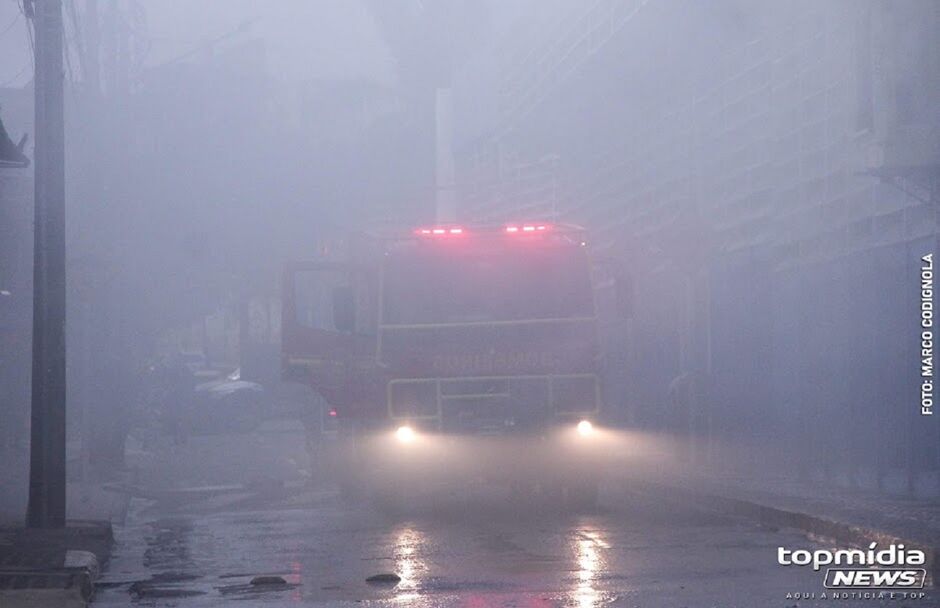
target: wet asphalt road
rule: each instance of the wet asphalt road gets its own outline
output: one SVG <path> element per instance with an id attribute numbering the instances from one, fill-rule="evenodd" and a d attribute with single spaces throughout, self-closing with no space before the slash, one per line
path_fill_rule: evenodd
<path id="1" fill-rule="evenodd" d="M 602 506 L 592 513 L 563 513 L 535 501 L 515 502 L 498 490 L 470 488 L 434 499 L 394 516 L 378 512 L 366 503 L 349 504 L 328 488 L 305 487 L 286 478 L 286 484 L 181 494 L 163 501 L 134 500 L 126 524 L 116 530 L 117 547 L 101 582 L 95 604 L 105 606 L 278 606 L 292 604 L 326 606 L 609 606 L 795 606 L 834 605 L 833 600 L 787 600 L 786 593 L 822 592 L 822 575 L 803 568 L 786 568 L 776 565 L 776 547 L 810 548 L 814 545 L 798 532 L 762 529 L 749 522 L 703 512 L 609 484 L 602 494 Z M 232 448 L 228 441 L 244 446 L 246 439 L 229 438 L 186 447 L 202 454 L 201 467 Z M 278 448 L 284 450 L 282 475 L 289 476 L 297 436 L 282 432 Z M 280 575 L 287 585 L 251 586 L 250 580 L 257 575 Z M 393 572 L 402 578 L 397 584 L 370 584 L 366 577 Z M 838 606 L 883 604 L 872 600 L 835 602 Z M 927 605 L 894 601 L 891 606 Z M 175 453 L 178 459 L 192 458 L 193 454 Z"/>

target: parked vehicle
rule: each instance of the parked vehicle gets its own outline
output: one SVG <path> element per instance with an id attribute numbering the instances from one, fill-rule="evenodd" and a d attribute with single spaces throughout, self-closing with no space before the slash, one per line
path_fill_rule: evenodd
<path id="1" fill-rule="evenodd" d="M 262 384 L 241 380 L 236 372 L 221 379 L 203 383 L 196 386 L 194 392 L 193 407 L 190 415 L 191 425 L 193 433 L 208 434 L 222 432 L 254 430 L 263 421 L 266 392 Z"/>

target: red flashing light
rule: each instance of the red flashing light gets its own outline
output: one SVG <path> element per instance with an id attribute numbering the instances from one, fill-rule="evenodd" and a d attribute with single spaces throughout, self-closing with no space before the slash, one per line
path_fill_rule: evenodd
<path id="1" fill-rule="evenodd" d="M 510 233 L 517 233 L 522 232 L 526 233 L 539 232 L 543 232 L 549 230 L 550 226 L 546 224 L 526 224 L 521 226 L 515 225 L 509 225 L 504 228 L 505 232 Z"/>
<path id="2" fill-rule="evenodd" d="M 432 227 L 424 227 L 414 230 L 414 234 L 421 236 L 441 237 L 446 236 L 456 236 L 463 235 L 467 233 L 466 229 L 460 226 L 436 226 Z M 546 232 L 552 229 L 551 224 L 547 224 L 525 223 L 527 224 L 511 224 L 503 227 L 503 231 L 508 234 Z"/>
<path id="3" fill-rule="evenodd" d="M 330 411 L 329 409 L 329 416 L 331 417 L 335 417 L 337 416 L 337 412 L 335 409 L 331 409 Z"/>
<path id="4" fill-rule="evenodd" d="M 423 236 L 434 236 L 457 235 L 465 234 L 463 227 L 453 226 L 451 227 L 444 227 L 422 228 L 415 230 L 415 234 Z"/>

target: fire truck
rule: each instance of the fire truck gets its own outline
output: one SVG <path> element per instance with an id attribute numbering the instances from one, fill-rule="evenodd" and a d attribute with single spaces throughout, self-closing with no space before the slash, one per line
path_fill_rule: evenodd
<path id="1" fill-rule="evenodd" d="M 601 409 L 597 326 L 586 232 L 578 226 L 535 222 L 473 226 L 442 225 L 355 239 L 344 259 L 327 258 L 289 263 L 283 276 L 282 367 L 284 379 L 309 385 L 323 404 L 323 461 L 345 488 L 368 488 L 385 503 L 422 491 L 418 488 L 444 482 L 502 481 L 517 489 L 544 493 L 578 506 L 591 506 L 597 498 L 597 417 Z"/>

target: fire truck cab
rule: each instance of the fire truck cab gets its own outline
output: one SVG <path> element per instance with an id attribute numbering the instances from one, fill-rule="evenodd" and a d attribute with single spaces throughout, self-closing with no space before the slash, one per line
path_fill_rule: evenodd
<path id="1" fill-rule="evenodd" d="M 581 505 L 596 501 L 597 482 L 590 443 L 601 407 L 597 326 L 590 263 L 583 229 L 569 224 L 521 223 L 493 226 L 431 226 L 400 235 L 375 236 L 356 240 L 345 260 L 323 259 L 288 264 L 283 279 L 282 360 L 284 379 L 305 383 L 326 401 L 323 430 L 335 447 L 322 453 L 325 465 L 348 487 L 370 487 L 384 497 L 412 490 L 416 484 L 477 479 L 498 480 L 560 494 Z"/>

